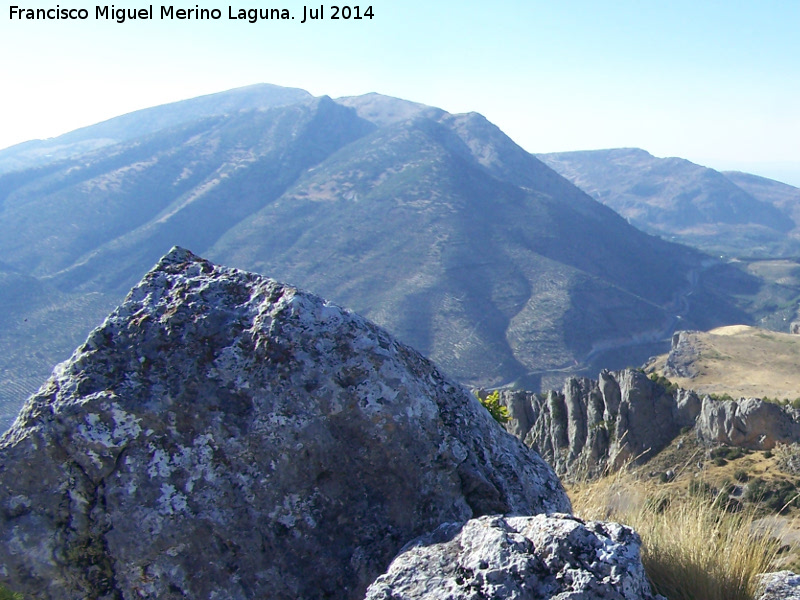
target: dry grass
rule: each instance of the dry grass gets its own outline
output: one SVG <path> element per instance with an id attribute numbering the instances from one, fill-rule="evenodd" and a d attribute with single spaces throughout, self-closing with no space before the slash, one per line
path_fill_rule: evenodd
<path id="1" fill-rule="evenodd" d="M 766 532 L 754 526 L 755 510 L 746 509 L 737 513 L 729 513 L 720 508 L 713 497 L 685 493 L 681 494 L 659 495 L 655 488 L 629 474 L 619 474 L 601 481 L 574 487 L 570 493 L 575 513 L 584 518 L 614 520 L 632 526 L 642 537 L 642 560 L 654 590 L 672 600 L 751 600 L 756 597 L 758 574 L 768 571 L 778 552 L 779 543 Z"/>
<path id="2" fill-rule="evenodd" d="M 793 400 L 800 397 L 800 336 L 747 326 L 729 326 L 706 332 L 693 332 L 685 335 L 691 346 L 691 359 L 697 374 L 691 378 L 668 377 L 672 382 L 686 389 L 692 389 L 702 394 L 728 394 L 734 398 L 745 397 L 766 397 Z M 656 358 L 648 367 L 663 375 L 667 354 Z"/>

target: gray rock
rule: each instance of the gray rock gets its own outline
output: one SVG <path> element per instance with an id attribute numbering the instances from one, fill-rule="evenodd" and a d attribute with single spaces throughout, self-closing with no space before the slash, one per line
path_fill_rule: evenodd
<path id="1" fill-rule="evenodd" d="M 479 598 L 498 600 L 653 600 L 660 597 L 652 594 L 639 557 L 640 543 L 638 535 L 629 528 L 615 523 L 588 522 L 566 515 L 505 518 L 497 516 L 474 519 L 463 525 L 449 524 L 414 542 L 393 561 L 387 573 L 378 578 L 368 589 L 366 600 L 473 600 Z"/>
<path id="2" fill-rule="evenodd" d="M 666 360 L 664 371 L 665 376 L 669 378 L 673 377 L 692 378 L 697 377 L 697 366 L 699 355 L 699 345 L 696 331 L 677 331 L 672 337 L 671 348 Z"/>
<path id="3" fill-rule="evenodd" d="M 512 418 L 506 429 L 538 451 L 555 469 L 558 474 L 568 478 L 593 477 L 605 471 L 618 469 L 628 461 L 641 462 L 651 457 L 670 443 L 684 426 L 693 425 L 701 409 L 701 400 L 691 391 L 669 392 L 638 370 L 624 370 L 619 372 L 602 371 L 598 380 L 572 378 L 567 380 L 562 393 L 537 394 L 517 391 L 501 391 L 500 400 L 508 408 Z"/>
<path id="4" fill-rule="evenodd" d="M 681 428 L 686 427 L 691 427 L 696 424 L 698 415 L 702 412 L 702 401 L 696 393 L 690 390 L 678 389 L 675 394 L 676 405 L 677 409 L 677 420 L 678 424 Z"/>
<path id="5" fill-rule="evenodd" d="M 800 412 L 790 407 L 784 407 L 757 399 L 743 399 L 736 401 L 725 401 L 715 400 L 707 396 L 702 400 L 702 409 L 697 421 L 698 436 L 705 442 L 755 449 L 772 449 L 779 443 L 789 444 L 800 440 Z"/>
<path id="6" fill-rule="evenodd" d="M 433 364 L 364 319 L 312 295 L 254 274 L 216 266 L 177 247 L 164 258 L 24 407 L 0 445 L 0 580 L 29 598 L 61 600 L 151 598 L 245 599 L 360 598 L 405 543 L 443 524 L 491 513 L 528 514 L 570 510 L 569 501 L 550 467 L 497 425 L 469 392 L 445 379 Z"/>
<path id="7" fill-rule="evenodd" d="M 761 576 L 761 584 L 762 588 L 756 600 L 800 600 L 800 576 L 790 571 L 782 571 L 780 572 L 768 573 Z"/>

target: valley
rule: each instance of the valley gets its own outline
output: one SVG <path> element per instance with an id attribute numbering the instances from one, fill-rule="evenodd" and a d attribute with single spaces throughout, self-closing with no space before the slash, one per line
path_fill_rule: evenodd
<path id="1" fill-rule="evenodd" d="M 0 151 L 0 231 L 0 249 L 7 278 L 0 281 L 0 296 L 19 297 L 8 327 L 1 329 L 0 405 L 7 420 L 46 377 L 52 365 L 61 362 L 162 254 L 177 243 L 220 262 L 295 283 L 360 312 L 436 361 L 450 375 L 468 385 L 514 385 L 535 390 L 559 387 L 565 376 L 639 364 L 666 349 L 674 329 L 707 329 L 737 323 L 754 324 L 771 312 L 766 298 L 799 296 L 792 283 L 772 282 L 729 261 L 712 260 L 701 252 L 642 232 L 565 180 L 477 113 L 454 115 L 432 107 L 376 94 L 334 100 L 276 86 L 253 86 L 133 113 L 44 142 L 36 142 Z M 56 326 L 37 305 L 56 304 L 61 315 Z M 29 287 L 17 288 L 18 277 L 31 278 Z M 19 361 L 40 352 L 42 359 Z"/>
<path id="2" fill-rule="evenodd" d="M 644 600 L 667 584 L 652 575 L 653 542 L 676 508 L 705 510 L 704 528 L 756 531 L 742 548 L 757 554 L 738 588 L 753 598 L 755 581 L 764 570 L 800 565 L 796 532 L 800 383 L 800 335 L 786 334 L 800 307 L 800 267 L 795 257 L 794 188 L 743 174 L 718 173 L 678 159 L 657 159 L 638 149 L 534 157 L 478 113 L 458 114 L 378 94 L 335 99 L 272 86 L 254 86 L 125 115 L 63 136 L 0 151 L 0 424 L 13 425 L 0 444 L 0 477 L 5 479 L 3 564 L 14 564 L 11 588 L 94 597 L 126 593 L 252 596 L 252 590 L 279 589 L 285 598 L 322 592 L 334 598 L 377 598 L 420 578 L 450 576 L 445 560 L 424 553 L 456 553 L 447 543 L 487 532 L 561 540 L 570 532 L 564 562 L 576 583 L 549 567 L 530 575 L 543 590 L 622 585 Z M 495 590 L 482 573 L 508 549 L 500 543 L 471 572 L 454 571 L 450 585 Z M 510 417 L 507 436 L 462 385 L 492 389 Z M 21 530 L 58 560 L 22 565 L 13 550 Z M 608 555 L 589 566 L 568 562 L 589 548 L 616 548 L 612 574 Z M 715 548 L 702 533 L 699 542 L 719 558 L 740 547 L 731 537 Z M 644 539 L 642 562 L 634 532 L 607 519 L 637 527 Z M 422 542 L 390 564 L 392 556 L 418 535 Z M 330 554 L 319 570 L 320 551 L 341 545 L 349 551 Z M 464 522 L 456 536 L 441 523 Z M 141 522 L 153 535 L 142 547 Z"/>

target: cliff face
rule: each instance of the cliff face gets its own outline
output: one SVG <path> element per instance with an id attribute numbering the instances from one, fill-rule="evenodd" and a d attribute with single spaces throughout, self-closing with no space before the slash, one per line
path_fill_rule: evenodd
<path id="1" fill-rule="evenodd" d="M 555 469 L 559 475 L 598 475 L 607 469 L 616 470 L 629 460 L 644 461 L 662 449 L 686 426 L 694 425 L 701 408 L 701 401 L 694 393 L 682 390 L 672 394 L 639 371 L 625 370 L 618 372 L 602 371 L 598 380 L 569 378 L 561 392 L 552 391 L 544 394 L 505 390 L 500 392 L 501 401 L 509 410 L 512 420 L 508 427 L 510 432 L 539 452 Z"/>
<path id="2" fill-rule="evenodd" d="M 507 390 L 500 391 L 500 402 L 508 408 L 511 418 L 506 427 L 508 431 L 541 454 L 554 468 L 559 475 L 569 478 L 597 475 L 618 469 L 628 461 L 645 462 L 669 444 L 684 427 L 694 427 L 697 438 L 709 445 L 727 445 L 760 450 L 772 449 L 779 443 L 788 444 L 800 441 L 800 410 L 752 398 L 733 400 L 719 400 L 684 389 L 667 390 L 638 370 L 625 370 L 617 372 L 602 371 L 597 380 L 568 378 L 561 392 L 552 391 L 544 394 Z"/>
<path id="3" fill-rule="evenodd" d="M 734 401 L 722 401 L 704 397 L 702 409 L 697 421 L 698 437 L 707 442 L 753 449 L 773 449 L 778 443 L 789 444 L 800 441 L 800 411 L 787 406 L 782 406 L 758 399 L 751 398 Z"/>
<path id="4" fill-rule="evenodd" d="M 530 514 L 570 510 L 569 502 L 553 471 L 536 455 L 496 425 L 471 394 L 444 378 L 429 361 L 366 320 L 319 298 L 261 276 L 216 266 L 176 247 L 162 260 L 26 405 L 0 443 L 0 575 L 8 588 L 42 599 L 203 598 L 248 599 L 359 598 L 406 542 L 448 523 L 492 513 Z"/>

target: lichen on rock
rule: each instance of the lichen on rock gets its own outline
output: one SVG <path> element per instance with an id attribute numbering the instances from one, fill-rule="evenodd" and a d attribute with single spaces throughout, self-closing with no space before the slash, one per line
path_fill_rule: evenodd
<path id="1" fill-rule="evenodd" d="M 624 525 L 581 520 L 568 515 L 539 515 L 532 517 L 482 517 L 463 524 L 448 524 L 410 544 L 393 562 L 387 573 L 370 586 L 365 600 L 472 600 L 478 598 L 492 598 L 514 600 L 604 600 L 665 600 L 652 594 L 639 557 L 640 541 L 637 534 Z"/>
<path id="2" fill-rule="evenodd" d="M 569 501 L 553 472 L 538 456 L 500 428 L 469 392 L 445 378 L 431 362 L 361 317 L 320 298 L 262 276 L 218 266 L 176 247 L 132 290 L 126 299 L 25 405 L 0 444 L 0 577 L 10 588 L 41 599 L 200 598 L 234 600 L 256 598 L 359 598 L 405 543 L 442 525 L 494 513 L 531 514 L 569 510 Z"/>

